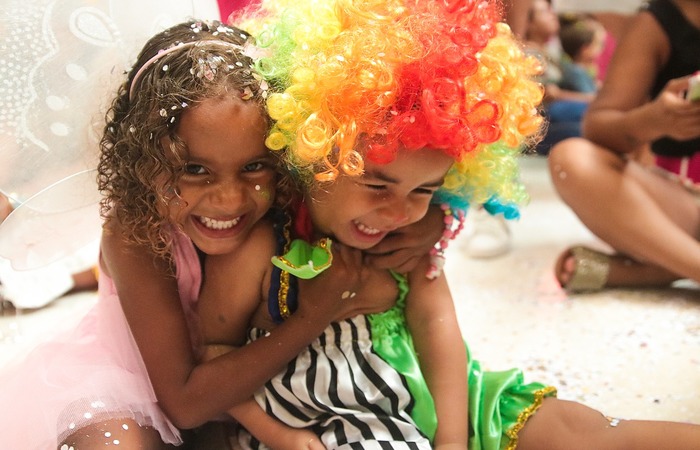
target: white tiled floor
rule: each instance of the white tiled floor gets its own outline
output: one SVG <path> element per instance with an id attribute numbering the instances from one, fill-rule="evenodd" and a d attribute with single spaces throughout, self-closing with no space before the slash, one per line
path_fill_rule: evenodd
<path id="1" fill-rule="evenodd" d="M 470 260 L 459 251 L 468 237 L 467 229 L 448 250 L 447 274 L 452 286 L 463 332 L 473 355 L 488 369 L 496 370 L 514 367 L 524 368 L 526 379 L 550 383 L 558 387 L 560 397 L 582 401 L 612 416 L 700 422 L 700 289 L 690 283 L 673 289 L 655 290 L 617 290 L 567 297 L 554 281 L 552 267 L 557 254 L 570 243 L 600 245 L 553 193 L 543 157 L 530 157 L 522 160 L 523 178 L 532 196 L 532 202 L 523 209 L 521 219 L 511 225 L 514 249 L 504 257 L 488 260 Z M 20 355 L 31 345 L 60 329 L 71 326 L 95 300 L 94 294 L 79 294 L 62 298 L 41 310 L 0 317 L 0 365 Z"/>

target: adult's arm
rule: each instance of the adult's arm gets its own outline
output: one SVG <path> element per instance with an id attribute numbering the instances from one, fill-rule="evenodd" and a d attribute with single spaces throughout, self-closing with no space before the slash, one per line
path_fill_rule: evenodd
<path id="1" fill-rule="evenodd" d="M 692 104 L 683 98 L 683 93 L 687 87 L 687 77 L 669 81 L 661 93 L 652 99 L 651 92 L 657 74 L 668 60 L 670 53 L 670 44 L 660 25 L 650 13 L 642 11 L 636 15 L 615 52 L 602 87 L 596 98 L 591 104 L 584 119 L 583 128 L 585 137 L 600 145 L 622 153 L 632 152 L 657 139 L 666 136 L 682 140 L 697 136 L 697 114 L 700 109 L 697 104 Z"/>

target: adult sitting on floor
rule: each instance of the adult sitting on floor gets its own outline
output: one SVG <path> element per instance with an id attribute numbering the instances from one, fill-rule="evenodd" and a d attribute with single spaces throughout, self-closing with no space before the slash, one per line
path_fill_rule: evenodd
<path id="1" fill-rule="evenodd" d="M 564 141 L 553 148 L 549 158 L 552 180 L 559 194 L 591 231 L 614 249 L 617 253 L 610 255 L 585 247 L 571 247 L 560 256 L 555 268 L 558 281 L 570 291 L 593 290 L 605 287 L 630 286 L 666 286 L 677 280 L 687 278 L 700 282 L 700 126 L 700 102 L 686 98 L 691 74 L 700 70 L 700 53 L 697 48 L 700 37 L 700 2 L 688 0 L 653 0 L 636 15 L 616 50 L 602 88 L 589 108 L 584 120 L 584 139 L 576 138 Z M 656 159 L 653 167 L 646 167 L 634 161 L 634 155 L 650 145 Z"/>

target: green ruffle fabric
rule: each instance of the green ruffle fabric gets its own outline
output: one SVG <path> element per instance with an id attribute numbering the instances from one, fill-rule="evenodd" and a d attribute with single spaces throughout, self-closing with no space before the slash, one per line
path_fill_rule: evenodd
<path id="1" fill-rule="evenodd" d="M 469 400 L 469 425 L 470 431 L 469 450 L 513 450 L 517 444 L 517 434 L 530 416 L 535 413 L 544 398 L 557 395 L 554 388 L 538 383 L 524 384 L 522 372 L 517 369 L 495 372 L 484 372 L 479 362 L 469 358 L 468 368 Z M 405 276 L 392 272 L 398 284 L 399 296 L 394 306 L 383 313 L 368 315 L 375 352 L 400 373 L 404 376 L 414 401 L 414 405 L 410 413 L 419 429 L 432 441 L 436 433 L 437 421 L 433 400 L 421 371 L 411 336 L 406 323 L 404 312 L 409 286 Z M 300 278 L 311 279 L 330 266 L 332 259 L 330 239 L 313 246 L 302 240 L 296 240 L 291 243 L 289 252 L 283 256 L 271 259 L 274 265 Z"/>
<path id="2" fill-rule="evenodd" d="M 391 272 L 398 284 L 399 296 L 394 306 L 388 310 L 382 313 L 368 315 L 371 331 L 373 347 L 376 353 L 390 365 L 405 377 L 410 392 L 415 402 L 410 415 L 420 430 L 432 441 L 437 425 L 434 402 L 421 371 L 417 357 L 414 349 L 412 337 L 407 326 L 404 313 L 406 299 L 409 289 L 407 280 L 404 276 Z"/>
<path id="3" fill-rule="evenodd" d="M 468 364 L 470 437 L 469 450 L 494 450 L 513 449 L 517 443 L 517 434 L 529 417 L 534 414 L 545 397 L 557 395 L 555 389 L 539 383 L 524 384 L 522 372 L 516 369 L 496 372 L 484 372 L 481 368 L 480 363 L 470 359 Z M 394 307 L 385 312 L 368 316 L 372 332 L 373 345 L 376 353 L 406 378 L 408 387 L 416 402 L 410 414 L 419 428 L 432 442 L 437 425 L 433 400 L 421 372 L 411 336 L 408 330 L 404 314 L 405 303 L 409 288 L 406 277 L 393 273 L 399 288 L 399 297 Z"/>
<path id="4" fill-rule="evenodd" d="M 285 254 L 281 256 L 274 256 L 271 260 L 274 265 L 282 270 L 302 279 L 311 279 L 328 268 L 332 262 L 332 254 L 331 249 L 332 241 L 327 238 L 319 240 L 314 246 L 301 239 L 294 239 L 290 244 L 289 251 Z"/>

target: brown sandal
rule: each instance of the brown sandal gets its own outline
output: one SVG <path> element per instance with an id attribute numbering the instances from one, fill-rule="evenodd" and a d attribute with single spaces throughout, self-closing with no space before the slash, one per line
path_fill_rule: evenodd
<path id="1" fill-rule="evenodd" d="M 564 262 L 569 257 L 573 257 L 575 263 L 573 272 L 570 281 L 561 287 L 572 293 L 601 290 L 607 284 L 610 267 L 610 256 L 599 251 L 583 246 L 574 246 L 567 250 L 560 258 L 557 264 L 556 273 L 557 278 L 561 284 L 560 277 Z"/>

